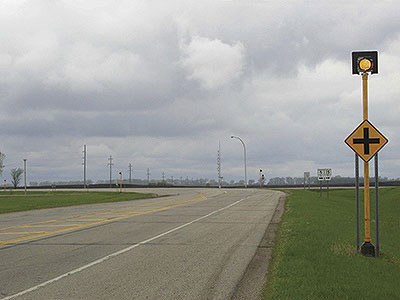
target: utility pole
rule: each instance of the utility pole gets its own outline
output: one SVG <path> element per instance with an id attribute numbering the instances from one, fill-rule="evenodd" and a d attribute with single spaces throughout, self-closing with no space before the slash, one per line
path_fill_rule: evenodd
<path id="1" fill-rule="evenodd" d="M 162 172 L 162 183 L 166 182 L 165 181 L 165 172 Z"/>
<path id="2" fill-rule="evenodd" d="M 129 183 L 131 183 L 131 179 L 132 169 L 132 165 L 133 164 L 129 163 Z"/>
<path id="3" fill-rule="evenodd" d="M 120 178 L 120 193 L 122 193 L 122 172 L 119 172 Z"/>
<path id="4" fill-rule="evenodd" d="M 150 170 L 148 167 L 147 172 L 147 180 L 149 186 L 150 184 Z"/>
<path id="5" fill-rule="evenodd" d="M 113 161 L 111 154 L 109 158 L 108 157 L 109 162 L 108 164 L 110 168 L 109 171 L 110 169 L 109 180 L 109 186 L 111 189 L 112 185 L 112 164 L 113 166 L 112 159 Z"/>
<path id="6" fill-rule="evenodd" d="M 86 167 L 87 169 L 86 161 L 87 157 L 86 150 L 86 145 L 84 145 L 83 154 L 83 174 L 84 184 L 84 188 L 85 190 L 87 186 L 86 185 Z"/>
<path id="7" fill-rule="evenodd" d="M 221 188 L 221 181 L 223 177 L 221 175 L 221 154 L 220 143 L 219 141 L 219 146 L 217 154 L 217 166 L 218 176 L 218 180 L 219 188 Z"/>
<path id="8" fill-rule="evenodd" d="M 171 183 L 173 186 L 174 182 L 174 178 L 175 177 L 171 176 Z"/>
<path id="9" fill-rule="evenodd" d="M 27 190 L 26 175 L 26 170 L 27 172 L 26 167 L 26 163 L 27 159 L 23 159 L 24 163 L 24 192 L 26 196 Z"/>

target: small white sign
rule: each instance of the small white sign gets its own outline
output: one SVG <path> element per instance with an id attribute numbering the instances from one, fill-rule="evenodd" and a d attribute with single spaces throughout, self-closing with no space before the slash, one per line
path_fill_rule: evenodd
<path id="1" fill-rule="evenodd" d="M 319 182 L 320 181 L 327 180 L 331 180 L 332 174 L 332 169 L 328 168 L 324 169 L 317 169 L 317 174 Z"/>
<path id="2" fill-rule="evenodd" d="M 323 181 L 325 177 L 325 169 L 317 169 L 317 173 L 318 179 L 319 181 Z"/>
<path id="3" fill-rule="evenodd" d="M 332 174 L 332 169 L 326 169 L 325 178 L 325 180 L 331 180 Z"/>

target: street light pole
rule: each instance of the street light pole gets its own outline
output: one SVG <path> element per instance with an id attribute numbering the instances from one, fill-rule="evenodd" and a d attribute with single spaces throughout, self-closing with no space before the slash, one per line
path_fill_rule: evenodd
<path id="1" fill-rule="evenodd" d="M 235 138 L 239 140 L 242 143 L 244 151 L 244 163 L 245 179 L 245 188 L 247 188 L 247 175 L 246 158 L 246 148 L 245 144 L 241 138 L 237 136 L 233 136 L 232 134 L 231 138 Z"/>

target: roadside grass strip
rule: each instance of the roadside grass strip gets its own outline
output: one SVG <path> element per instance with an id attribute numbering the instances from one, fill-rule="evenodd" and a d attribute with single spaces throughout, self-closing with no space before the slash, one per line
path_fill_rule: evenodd
<path id="1" fill-rule="evenodd" d="M 10 193 L 2 191 L 0 193 L 0 214 L 5 213 L 46 208 L 63 207 L 76 205 L 100 203 L 115 202 L 135 200 L 156 197 L 156 195 L 152 194 L 129 192 L 120 193 L 112 192 L 102 192 L 58 191 L 59 192 L 28 191 L 27 195 L 19 191 Z"/>
<path id="2" fill-rule="evenodd" d="M 99 211 L 84 215 L 73 216 L 20 225 L 0 228 L 0 247 L 7 245 L 30 240 L 46 236 L 84 228 L 101 224 L 120 220 L 132 217 L 160 211 L 195 203 L 206 200 L 208 198 L 202 194 L 198 194 L 198 195 L 180 197 L 177 201 L 171 201 L 166 198 L 163 200 L 150 203 L 126 206 L 122 208 Z M 11 238 L 4 240 L 1 239 L 8 236 L 6 235 L 25 235 L 23 236 Z M 37 231 L 38 227 L 46 229 L 42 231 Z M 34 228 L 34 231 L 26 231 L 30 228 Z M 18 229 L 24 230 L 19 233 Z M 125 209 L 125 213 L 121 212 Z"/>
<path id="3" fill-rule="evenodd" d="M 286 210 L 276 236 L 276 240 L 263 297 L 276 300 L 283 299 L 291 300 L 312 299 L 400 299 L 400 188 L 380 188 L 380 242 L 381 256 L 377 258 L 365 257 L 356 252 L 356 216 L 355 193 L 354 189 L 340 190 L 329 190 L 329 200 L 325 191 L 320 199 L 319 190 L 306 191 L 302 190 L 294 190 L 286 191 L 289 195 L 286 205 Z M 371 223 L 372 243 L 375 244 L 375 192 L 371 188 Z M 364 235 L 363 202 L 363 193 L 360 189 L 360 238 L 362 243 Z"/>

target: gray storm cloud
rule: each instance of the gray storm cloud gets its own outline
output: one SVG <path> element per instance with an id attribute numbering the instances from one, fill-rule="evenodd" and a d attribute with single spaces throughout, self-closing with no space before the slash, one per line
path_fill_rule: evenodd
<path id="1" fill-rule="evenodd" d="M 361 103 L 360 78 L 350 75 L 350 54 L 352 50 L 379 50 L 380 73 L 370 79 L 371 119 L 391 141 L 382 152 L 381 168 L 383 176 L 398 177 L 398 123 L 399 107 L 396 100 L 400 92 L 397 82 L 400 74 L 396 67 L 400 58 L 399 19 L 396 14 L 400 5 L 393 1 L 364 1 L 371 9 L 361 14 L 357 8 L 361 1 L 344 1 L 324 3 L 308 1 L 54 1 L 13 1 L 0 4 L 0 137 L 0 151 L 7 155 L 3 177 L 8 175 L 10 168 L 21 166 L 23 157 L 31 163 L 31 180 L 61 180 L 81 177 L 81 150 L 83 144 L 88 144 L 88 156 L 92 155 L 92 179 L 105 179 L 104 168 L 111 153 L 124 167 L 129 161 L 136 165 L 142 177 L 148 167 L 169 172 L 175 176 L 199 176 L 216 177 L 216 153 L 219 140 L 222 145 L 224 178 L 240 179 L 241 154 L 239 145 L 229 138 L 231 134 L 240 135 L 248 144 L 249 171 L 256 179 L 258 168 L 262 166 L 268 176 L 301 176 L 304 170 L 314 172 L 317 167 L 332 167 L 338 175 L 349 176 L 353 174 L 352 153 L 342 141 L 361 121 Z M 56 165 L 65 167 L 61 173 L 54 171 Z"/>

